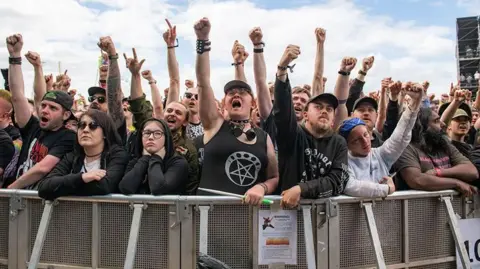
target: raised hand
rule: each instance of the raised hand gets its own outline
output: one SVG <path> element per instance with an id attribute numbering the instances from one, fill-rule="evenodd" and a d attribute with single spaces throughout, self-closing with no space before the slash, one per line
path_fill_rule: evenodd
<path id="1" fill-rule="evenodd" d="M 49 89 L 53 89 L 53 85 L 54 81 L 53 80 L 53 75 L 51 74 L 47 75 L 44 76 L 44 77 L 47 88 L 47 90 Z"/>
<path id="2" fill-rule="evenodd" d="M 288 45 L 284 52 L 284 53 L 280 61 L 279 66 L 284 67 L 288 66 L 293 60 L 297 59 L 300 54 L 300 47 L 295 45 Z"/>
<path id="3" fill-rule="evenodd" d="M 185 85 L 188 89 L 196 87 L 195 86 L 195 84 L 193 80 L 188 79 L 186 80 L 185 81 Z"/>
<path id="4" fill-rule="evenodd" d="M 108 74 L 109 66 L 107 65 L 103 65 L 99 67 L 99 74 L 100 80 L 106 80 L 108 76 Z"/>
<path id="5" fill-rule="evenodd" d="M 27 54 L 25 54 L 26 59 L 35 67 L 38 67 L 42 65 L 40 55 L 38 53 L 30 51 L 29 50 Z"/>
<path id="6" fill-rule="evenodd" d="M 374 56 L 369 56 L 371 57 L 367 57 L 363 59 L 362 64 L 362 71 L 367 72 L 370 70 L 374 63 Z"/>
<path id="7" fill-rule="evenodd" d="M 353 57 L 346 57 L 342 59 L 340 70 L 346 72 L 351 72 L 354 68 L 357 62 L 357 59 Z"/>
<path id="8" fill-rule="evenodd" d="M 176 30 L 176 26 L 172 26 L 168 19 L 165 19 L 165 20 L 168 25 L 169 29 L 166 30 L 163 34 L 164 41 L 165 41 L 168 47 L 172 47 L 175 46 L 176 39 L 177 37 Z"/>
<path id="9" fill-rule="evenodd" d="M 428 81 L 426 81 L 422 83 L 423 89 L 424 87 L 424 89 L 426 93 L 429 87 L 430 83 L 429 81 Z"/>
<path id="10" fill-rule="evenodd" d="M 420 108 L 423 98 L 425 94 L 425 90 L 421 84 L 416 83 L 411 86 L 407 91 L 406 89 L 406 93 L 411 99 L 410 103 L 409 101 L 410 108 L 412 111 L 416 111 Z"/>
<path id="11" fill-rule="evenodd" d="M 149 82 L 153 80 L 153 78 L 152 74 L 150 70 L 145 70 L 141 72 L 142 77 L 148 81 L 149 81 Z"/>
<path id="12" fill-rule="evenodd" d="M 16 34 L 6 38 L 6 43 L 8 51 L 10 55 L 10 57 L 21 57 L 21 52 L 23 45 L 23 38 L 21 34 Z"/>
<path id="13" fill-rule="evenodd" d="M 194 26 L 195 33 L 197 37 L 198 40 L 208 40 L 209 38 L 209 34 L 211 29 L 211 25 L 209 20 L 207 19 L 209 18 L 204 17 L 195 23 Z"/>
<path id="14" fill-rule="evenodd" d="M 389 86 L 389 99 L 394 101 L 398 100 L 398 97 L 401 91 L 402 87 L 402 83 L 400 81 L 394 82 L 392 80 Z"/>
<path id="15" fill-rule="evenodd" d="M 316 28 L 315 30 L 315 34 L 317 42 L 317 43 L 321 43 L 323 44 L 325 42 L 326 38 L 326 30 L 322 28 Z"/>
<path id="16" fill-rule="evenodd" d="M 454 100 L 458 102 L 462 102 L 465 101 L 466 97 L 465 94 L 465 90 L 457 89 L 456 89 L 454 93 Z"/>
<path id="17" fill-rule="evenodd" d="M 126 61 L 126 65 L 132 74 L 139 74 L 142 66 L 145 61 L 145 59 L 142 59 L 139 63 L 135 48 L 132 48 L 134 58 L 127 58 L 126 54 L 125 53 L 123 54 Z"/>
<path id="18" fill-rule="evenodd" d="M 234 43 L 232 50 L 232 56 L 234 60 L 235 63 L 241 63 L 243 64 L 245 62 L 249 55 L 248 52 L 245 51 L 245 47 L 236 40 Z"/>
<path id="19" fill-rule="evenodd" d="M 472 96 L 472 92 L 469 90 L 465 90 L 465 98 L 467 102 L 471 101 Z"/>
<path id="20" fill-rule="evenodd" d="M 263 35 L 262 31 L 260 27 L 254 27 L 249 33 L 250 40 L 252 41 L 252 44 L 259 44 L 263 42 Z"/>
<path id="21" fill-rule="evenodd" d="M 390 88 L 389 87 L 392 82 L 392 78 L 390 77 L 382 79 L 381 84 L 381 90 L 384 91 L 385 91 Z"/>
<path id="22" fill-rule="evenodd" d="M 107 37 L 100 37 L 99 41 L 97 44 L 100 49 L 105 52 L 110 56 L 115 56 L 117 53 L 113 42 L 110 36 L 105 36 Z"/>

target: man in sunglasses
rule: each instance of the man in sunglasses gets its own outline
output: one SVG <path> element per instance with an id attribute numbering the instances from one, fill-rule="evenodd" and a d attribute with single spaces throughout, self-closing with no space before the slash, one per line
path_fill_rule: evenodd
<path id="1" fill-rule="evenodd" d="M 186 134 L 189 139 L 194 139 L 199 136 L 203 135 L 204 131 L 203 126 L 200 120 L 199 108 L 198 97 L 198 91 L 197 87 L 187 88 L 187 89 L 181 102 L 189 109 L 189 115 L 188 124 L 186 130 Z"/>

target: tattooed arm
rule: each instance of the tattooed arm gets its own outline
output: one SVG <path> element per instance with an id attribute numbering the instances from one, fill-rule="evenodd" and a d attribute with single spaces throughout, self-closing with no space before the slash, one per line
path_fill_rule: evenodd
<path id="1" fill-rule="evenodd" d="M 110 59 L 108 80 L 107 81 L 107 94 L 108 112 L 112 119 L 115 124 L 116 128 L 118 128 L 124 124 L 125 119 L 123 114 L 122 101 L 123 95 L 121 87 L 121 79 L 120 72 L 118 64 L 118 55 L 115 48 L 113 41 L 110 37 L 102 37 L 98 44 L 100 48 L 104 51 L 108 53 Z"/>

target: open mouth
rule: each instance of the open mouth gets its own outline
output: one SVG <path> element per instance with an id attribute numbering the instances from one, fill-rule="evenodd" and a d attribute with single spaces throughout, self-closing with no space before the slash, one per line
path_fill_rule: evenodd
<path id="1" fill-rule="evenodd" d="M 167 117 L 167 120 L 166 118 L 167 123 L 172 123 L 172 124 L 176 123 L 176 118 L 173 116 L 169 116 L 171 117 Z"/>
<path id="2" fill-rule="evenodd" d="M 241 102 L 237 99 L 236 99 L 232 101 L 232 108 L 240 108 L 241 106 Z"/>
<path id="3" fill-rule="evenodd" d="M 48 119 L 44 117 L 41 117 L 40 119 L 42 123 L 48 123 Z"/>
<path id="4" fill-rule="evenodd" d="M 294 107 L 295 112 L 302 112 L 303 109 L 301 108 L 303 107 L 297 106 Z"/>

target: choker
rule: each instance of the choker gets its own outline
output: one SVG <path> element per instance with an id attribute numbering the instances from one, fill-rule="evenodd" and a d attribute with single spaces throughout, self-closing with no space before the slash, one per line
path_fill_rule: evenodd
<path id="1" fill-rule="evenodd" d="M 230 120 L 231 122 L 239 124 L 245 124 L 250 123 L 250 119 L 246 119 L 248 120 Z"/>
<path id="2" fill-rule="evenodd" d="M 93 155 L 89 155 L 85 154 L 85 156 L 90 158 L 98 156 L 102 154 L 103 153 L 98 153 L 100 154 Z"/>
<path id="3" fill-rule="evenodd" d="M 232 120 L 230 124 L 230 128 L 233 135 L 237 138 L 241 136 L 243 134 L 245 134 L 248 141 L 251 141 L 255 139 L 256 138 L 256 134 L 253 128 L 248 129 L 250 130 L 245 131 L 243 130 L 245 126 L 246 123 L 249 123 L 249 120 L 238 121 L 234 121 Z M 239 124 L 234 124 L 234 123 L 238 123 Z"/>

